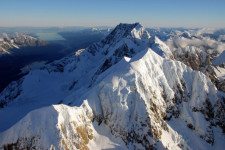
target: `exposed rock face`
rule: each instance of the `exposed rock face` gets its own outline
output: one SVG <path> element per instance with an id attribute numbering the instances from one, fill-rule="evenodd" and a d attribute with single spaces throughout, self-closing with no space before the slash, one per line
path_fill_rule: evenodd
<path id="1" fill-rule="evenodd" d="M 184 63 L 189 66 L 194 70 L 196 70 L 200 71 L 204 73 L 213 81 L 215 81 L 215 73 L 213 68 L 214 66 L 211 61 L 210 59 L 210 55 L 209 55 L 200 49 L 196 47 L 192 46 L 188 46 L 183 49 L 178 49 L 175 51 L 174 52 L 175 59 Z"/>
<path id="2" fill-rule="evenodd" d="M 39 149 L 53 148 L 55 147 L 61 149 L 90 149 L 86 146 L 92 138 L 93 140 L 93 128 L 92 123 L 93 117 L 90 108 L 85 105 L 85 103 L 79 108 L 74 108 L 72 109 L 67 106 L 63 105 L 54 106 L 43 108 L 39 111 L 34 111 L 30 113 L 15 126 L 17 127 L 13 129 L 14 133 L 18 133 L 22 130 L 21 134 L 16 135 L 15 138 L 11 139 L 11 143 L 4 144 L 1 148 L 6 149 Z M 10 139 L 6 136 L 1 143 L 2 144 L 5 140 Z M 22 123 L 24 127 L 20 128 L 20 123 Z M 28 131 L 32 129 L 34 131 Z M 25 131 L 28 134 L 24 134 Z"/>
<path id="3" fill-rule="evenodd" d="M 216 87 L 217 85 L 218 90 L 225 92 L 225 79 L 221 79 L 223 80 L 220 80 L 216 82 Z"/>
<path id="4" fill-rule="evenodd" d="M 9 35 L 5 33 L 1 34 L 0 35 L 0 54 L 10 54 L 10 50 L 13 49 L 19 49 L 21 47 L 25 47 L 40 46 L 44 46 L 48 44 L 48 43 L 37 38 L 32 37 L 27 35 L 15 33 L 11 35 Z"/>
<path id="5" fill-rule="evenodd" d="M 4 93 L 1 96 L 0 104 L 0 108 L 2 108 L 15 99 L 21 94 L 21 84 L 23 79 L 20 79 L 20 80 L 12 82 L 2 93 Z"/>
<path id="6" fill-rule="evenodd" d="M 205 64 L 208 60 L 205 55 L 194 48 L 190 48 L 181 53 L 180 52 L 172 53 L 168 47 L 161 40 L 156 37 L 151 37 L 149 34 L 139 23 L 134 24 L 120 24 L 103 40 L 74 55 L 74 54 L 52 63 L 40 70 L 33 71 L 24 77 L 23 81 L 17 85 L 21 91 L 18 96 L 9 100 L 5 98 L 10 88 L 3 91 L 0 95 L 1 101 L 6 102 L 0 112 L 2 116 L 7 112 L 8 108 L 21 103 L 20 108 L 25 110 L 36 105 L 41 107 L 55 103 L 62 103 L 71 105 L 72 106 L 60 105 L 55 105 L 37 109 L 29 113 L 15 125 L 0 134 L 0 148 L 21 145 L 29 146 L 29 143 L 36 148 L 42 149 L 110 149 L 108 148 L 121 149 L 215 149 L 224 147 L 224 130 L 225 94 L 217 90 L 217 89 L 208 76 L 199 71 L 192 70 L 202 70 L 206 68 Z M 14 110 L 15 118 L 18 110 Z M 3 117 L 2 122 L 8 123 Z M 38 137 L 35 143 L 33 137 Z M 181 57 L 181 61 L 174 61 Z"/>
<path id="7" fill-rule="evenodd" d="M 198 48 L 193 46 L 188 46 L 184 48 L 178 48 L 173 52 L 174 56 L 175 59 L 182 62 L 190 67 L 194 70 L 200 71 L 207 75 L 216 86 L 219 90 L 225 92 L 224 89 L 223 82 L 219 80 L 215 72 L 216 67 L 215 67 L 211 61 L 211 56 L 205 52 Z"/>

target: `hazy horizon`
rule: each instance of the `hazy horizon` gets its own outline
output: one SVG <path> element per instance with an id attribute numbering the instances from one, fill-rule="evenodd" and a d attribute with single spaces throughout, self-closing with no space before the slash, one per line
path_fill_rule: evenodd
<path id="1" fill-rule="evenodd" d="M 114 26 L 75 26 L 77 25 L 71 26 L 0 26 L 0 30 L 4 28 L 7 29 L 19 29 L 23 28 L 38 29 L 49 29 L 53 28 L 60 29 L 72 28 L 73 30 L 73 28 L 82 29 L 80 30 L 85 29 L 97 28 L 101 29 L 114 28 L 121 23 L 124 24 L 131 24 L 138 23 L 137 22 L 133 22 L 129 23 L 125 22 L 121 22 L 119 23 Z M 201 26 L 197 27 L 191 27 L 175 26 L 145 26 L 140 22 L 138 22 L 139 23 L 145 27 L 146 28 L 150 28 L 148 29 L 154 28 L 152 29 L 156 28 L 155 29 L 159 28 L 164 29 L 162 28 L 168 29 L 166 28 L 171 29 L 180 29 L 178 28 L 183 29 L 216 29 L 214 30 L 221 29 L 225 29 L 225 25 L 224 27 L 199 27 Z"/>
<path id="2" fill-rule="evenodd" d="M 22 1 L 12 0 L 5 1 L 1 1 L 0 10 L 0 27 L 61 27 L 76 26 L 89 27 L 108 26 L 113 27 L 120 23 L 130 23 L 139 22 L 146 27 L 173 27 L 196 28 L 204 27 L 215 28 L 225 28 L 225 21 L 224 17 L 225 11 L 224 7 L 225 5 L 225 1 L 219 0 L 212 1 L 208 0 L 203 1 L 203 0 L 196 1 L 192 0 L 186 1 L 175 0 L 167 1 L 166 0 L 152 1 L 142 0 L 144 1 L 126 0 L 121 1 L 117 0 L 111 1 L 102 0 L 94 1 L 88 0 L 84 1 L 80 0 L 73 0 L 61 1 L 57 0 L 53 1 L 52 0 L 46 1 L 42 0 L 36 1 L 20 0 Z"/>

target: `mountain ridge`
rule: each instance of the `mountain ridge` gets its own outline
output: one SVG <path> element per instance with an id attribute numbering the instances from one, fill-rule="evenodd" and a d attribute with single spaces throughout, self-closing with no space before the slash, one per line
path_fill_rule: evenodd
<path id="1" fill-rule="evenodd" d="M 18 83 L 21 87 L 21 91 L 16 98 L 6 99 L 9 89 L 4 90 L 0 95 L 4 106 L 0 111 L 1 117 L 16 106 L 26 110 L 23 114 L 25 117 L 18 123 L 0 134 L 0 138 L 4 140 L 0 144 L 1 148 L 13 146 L 29 147 L 29 143 L 33 143 L 35 148 L 76 149 L 89 149 L 100 148 L 135 149 L 211 149 L 215 149 L 223 147 L 224 134 L 223 133 L 225 116 L 221 115 L 225 113 L 224 100 L 225 94 L 219 91 L 207 76 L 199 71 L 195 71 L 181 62 L 166 56 L 172 56 L 170 50 L 163 42 L 156 38 L 153 41 L 148 33 L 140 24 L 136 23 L 131 25 L 125 24 L 120 24 L 107 36 L 105 40 L 90 46 L 77 55 L 72 54 L 60 60 L 54 62 L 45 67 L 40 70 L 32 71 L 27 75 Z M 29 115 L 34 116 L 39 113 L 47 113 L 52 110 L 57 111 L 52 119 L 45 117 L 41 117 L 40 124 L 34 120 L 29 119 Z M 45 121 L 55 127 L 53 132 L 49 133 L 45 128 Z M 10 133 L 19 133 L 21 134 L 12 139 Z M 101 141 L 102 137 L 107 137 L 108 144 Z M 10 89 L 16 92 L 18 85 Z M 39 131 L 43 129 L 42 136 L 38 135 Z M 21 129 L 24 123 L 27 128 Z M 180 123 L 183 127 L 175 127 Z M 104 133 L 99 127 L 106 129 Z M 20 110 L 14 110 L 13 115 Z M 49 105 L 58 103 L 58 105 L 49 106 Z M 37 109 L 28 114 L 30 110 Z M 30 130 L 34 126 L 35 130 Z M 44 88 L 48 85 L 48 89 Z M 68 106 L 62 104 L 68 104 Z"/>
<path id="2" fill-rule="evenodd" d="M 18 49 L 22 47 L 26 47 L 39 46 L 44 46 L 48 44 L 48 42 L 40 40 L 41 39 L 36 38 L 23 34 L 15 32 L 15 33 L 7 35 L 9 34 L 5 34 L 7 33 L 0 34 L 0 53 L 1 55 L 6 54 L 11 54 L 10 50 L 14 49 Z"/>

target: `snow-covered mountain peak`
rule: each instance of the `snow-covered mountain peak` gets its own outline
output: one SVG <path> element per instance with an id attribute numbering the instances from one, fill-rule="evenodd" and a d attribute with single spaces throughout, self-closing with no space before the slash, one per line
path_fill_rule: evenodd
<path id="1" fill-rule="evenodd" d="M 144 27 L 140 24 L 138 23 L 135 28 L 133 28 L 132 32 L 131 30 L 132 37 L 139 39 L 149 39 L 151 37 L 149 33 L 148 34 L 148 30 L 147 32 Z"/>
<path id="2" fill-rule="evenodd" d="M 31 147 L 47 149 L 50 147 L 57 149 L 175 149 L 222 149 L 224 145 L 225 115 L 224 93 L 220 92 L 206 75 L 199 71 L 192 66 L 202 66 L 198 61 L 192 62 L 198 58 L 204 62 L 209 61 L 200 50 L 193 47 L 188 47 L 184 54 L 173 51 L 159 38 L 155 36 L 150 37 L 149 33 L 138 23 L 133 24 L 120 24 L 103 40 L 62 59 L 49 64 L 40 70 L 34 70 L 29 73 L 20 80 L 11 84 L 0 94 L 1 105 L 0 116 L 0 133 L 0 149 L 14 147 L 22 149 L 26 147 Z M 177 55 L 174 54 L 180 54 L 182 61 L 177 61 Z M 186 56 L 186 52 L 192 56 Z M 187 64 L 183 63 L 185 59 Z"/>
<path id="3" fill-rule="evenodd" d="M 169 47 L 162 41 L 156 36 L 155 36 L 151 38 L 150 41 L 151 48 L 159 55 L 164 58 L 170 59 L 174 59 L 174 57 Z"/>
<path id="4" fill-rule="evenodd" d="M 150 37 L 150 35 L 141 24 L 137 23 L 131 24 L 126 24 L 120 23 L 120 24 L 116 26 L 114 30 L 107 36 L 105 40 L 102 41 L 106 44 L 111 44 L 111 42 L 117 42 L 123 38 L 127 38 L 144 39 L 149 39 Z"/>

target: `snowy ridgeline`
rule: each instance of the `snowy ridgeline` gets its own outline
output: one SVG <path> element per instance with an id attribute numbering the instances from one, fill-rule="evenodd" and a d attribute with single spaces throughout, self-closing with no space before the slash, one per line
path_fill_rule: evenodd
<path id="1" fill-rule="evenodd" d="M 0 95 L 1 104 L 0 115 L 0 149 L 14 148 L 21 149 L 27 148 L 46 149 L 158 149 L 222 149 L 225 145 L 225 109 L 224 104 L 225 94 L 218 89 L 222 82 L 217 73 L 218 68 L 211 63 L 211 59 L 220 53 L 216 50 L 216 54 L 192 45 L 176 47 L 169 44 L 170 40 L 180 37 L 180 32 L 176 38 L 173 34 L 166 43 L 150 34 L 139 23 L 133 24 L 120 24 L 103 40 L 90 46 L 84 50 L 42 67 L 38 70 L 33 70 L 19 81 L 11 83 Z"/>
<path id="2" fill-rule="evenodd" d="M 11 52 L 10 50 L 14 49 L 18 49 L 22 47 L 40 46 L 44 46 L 48 44 L 46 41 L 43 41 L 37 38 L 32 37 L 27 35 L 17 33 L 9 34 L 4 33 L 0 33 L 0 56 L 2 55 L 11 54 Z"/>

